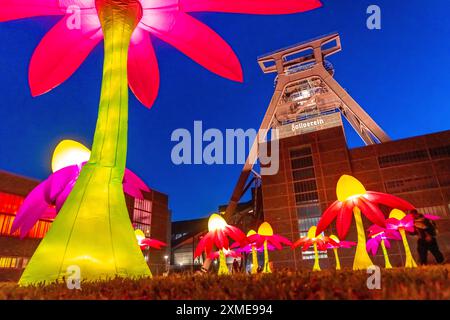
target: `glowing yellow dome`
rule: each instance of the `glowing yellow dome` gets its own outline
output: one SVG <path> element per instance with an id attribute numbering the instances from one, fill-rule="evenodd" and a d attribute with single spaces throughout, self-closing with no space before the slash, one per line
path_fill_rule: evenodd
<path id="1" fill-rule="evenodd" d="M 273 234 L 273 230 L 270 224 L 266 222 L 265 222 L 261 224 L 258 230 L 258 234 L 264 236 L 272 236 Z"/>
<path id="2" fill-rule="evenodd" d="M 90 150 L 80 143 L 72 140 L 62 140 L 57 146 L 54 151 L 52 159 L 52 171 L 55 172 L 63 168 L 73 165 L 78 165 L 89 160 L 91 154 Z"/>
<path id="3" fill-rule="evenodd" d="M 404 212 L 398 209 L 393 209 L 390 213 L 389 218 L 393 218 L 398 220 L 402 220 L 406 215 Z"/>
<path id="4" fill-rule="evenodd" d="M 252 230 L 251 230 L 247 233 L 247 237 L 249 237 L 256 234 L 256 231 Z"/>
<path id="5" fill-rule="evenodd" d="M 360 181 L 353 177 L 349 175 L 342 175 L 337 184 L 336 191 L 337 197 L 339 201 L 343 202 L 353 197 L 357 197 L 366 193 L 366 189 Z"/>
<path id="6" fill-rule="evenodd" d="M 219 230 L 223 230 L 227 225 L 227 224 L 223 217 L 217 214 L 212 214 L 209 219 L 208 224 L 208 230 L 210 231 Z"/>
<path id="7" fill-rule="evenodd" d="M 337 243 L 341 242 L 340 241 L 340 239 L 335 235 L 331 235 L 329 238 Z"/>

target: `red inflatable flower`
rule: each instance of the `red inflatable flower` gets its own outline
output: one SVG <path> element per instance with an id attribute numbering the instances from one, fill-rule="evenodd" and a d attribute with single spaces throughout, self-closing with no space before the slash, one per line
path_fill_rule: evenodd
<path id="1" fill-rule="evenodd" d="M 385 228 L 385 217 L 378 205 L 382 204 L 389 207 L 407 210 L 411 210 L 415 207 L 408 202 L 397 197 L 383 193 L 367 191 L 360 181 L 353 177 L 348 175 L 343 175 L 337 183 L 336 192 L 338 200 L 333 203 L 323 214 L 318 224 L 316 236 L 322 232 L 336 219 L 336 225 L 339 238 L 344 240 L 347 235 L 354 216 L 356 224 L 358 237 L 358 241 L 353 268 L 355 270 L 362 270 L 374 265 L 366 251 L 366 240 L 364 227 L 361 215 L 361 212 L 373 223 Z"/>

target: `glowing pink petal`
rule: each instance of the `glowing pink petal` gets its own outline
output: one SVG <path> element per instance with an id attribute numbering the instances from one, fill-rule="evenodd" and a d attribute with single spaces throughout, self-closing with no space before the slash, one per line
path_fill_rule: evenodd
<path id="1" fill-rule="evenodd" d="M 149 34 L 141 28 L 136 28 L 132 37 L 129 50 L 128 65 L 128 77 L 130 88 L 140 102 L 149 108 L 152 106 L 158 94 L 160 81 L 158 64 Z"/>
<path id="2" fill-rule="evenodd" d="M 424 214 L 424 217 L 427 219 L 434 221 L 440 220 L 442 218 L 439 216 L 427 214 Z"/>
<path id="3" fill-rule="evenodd" d="M 154 10 L 145 14 L 141 21 L 140 26 L 175 47 L 196 62 L 212 72 L 231 80 L 242 82 L 243 78 L 242 69 L 239 61 L 232 49 L 223 39 L 207 26 L 183 12 L 169 11 L 162 13 L 156 10 Z"/>
<path id="4" fill-rule="evenodd" d="M 44 37 L 36 49 L 30 62 L 29 75 L 29 80 L 31 91 L 33 96 L 37 96 L 45 93 L 51 90 L 69 78 L 78 68 L 94 48 L 103 38 L 98 17 L 93 14 L 83 15 L 81 29 L 69 29 L 70 24 L 67 20 L 71 17 L 65 17 L 52 28 Z"/>
<path id="5" fill-rule="evenodd" d="M 55 206 L 56 212 L 60 213 L 59 212 L 73 189 L 75 183 L 73 182 L 71 182 L 65 187 L 63 191 L 59 194 L 57 198 L 56 197 Z"/>
<path id="6" fill-rule="evenodd" d="M 317 0 L 180 0 L 180 9 L 186 12 L 204 12 L 208 11 L 215 12 L 241 13 L 254 14 L 285 14 L 302 12 L 318 8 L 322 6 L 321 2 Z"/>
<path id="7" fill-rule="evenodd" d="M 381 238 L 380 237 L 377 237 L 367 240 L 366 247 L 367 251 L 373 255 L 374 256 L 375 256 L 378 250 L 379 246 L 381 242 Z"/>
<path id="8" fill-rule="evenodd" d="M 45 200 L 45 194 L 50 185 L 48 180 L 46 180 L 41 183 L 34 189 L 30 193 L 25 199 L 23 203 L 19 209 L 12 225 L 11 232 L 13 233 L 20 228 L 20 237 L 24 238 L 26 235 L 34 225 L 42 216 L 46 214 L 49 204 Z"/>
<path id="9" fill-rule="evenodd" d="M 49 177 L 50 185 L 49 192 L 50 190 L 49 197 L 47 200 L 48 203 L 54 204 L 59 195 L 64 191 L 68 184 L 73 184 L 77 180 L 80 173 L 80 167 L 77 165 L 73 165 L 61 169 L 54 173 Z"/>
<path id="10" fill-rule="evenodd" d="M 60 7 L 58 0 L 0 0 L 0 22 L 33 17 L 40 16 L 63 15 L 66 11 Z"/>

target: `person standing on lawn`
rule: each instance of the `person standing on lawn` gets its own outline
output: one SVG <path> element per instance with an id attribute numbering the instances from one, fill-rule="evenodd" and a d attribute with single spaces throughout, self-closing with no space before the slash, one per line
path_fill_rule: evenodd
<path id="1" fill-rule="evenodd" d="M 436 237 L 437 235 L 437 228 L 435 222 L 431 220 L 426 218 L 425 216 L 414 209 L 415 210 L 410 211 L 414 218 L 415 235 L 419 236 L 418 237 L 417 248 L 421 265 L 427 265 L 427 260 L 428 250 L 432 253 L 437 263 L 442 264 L 444 263 L 445 259 L 442 253 L 439 248 Z"/>

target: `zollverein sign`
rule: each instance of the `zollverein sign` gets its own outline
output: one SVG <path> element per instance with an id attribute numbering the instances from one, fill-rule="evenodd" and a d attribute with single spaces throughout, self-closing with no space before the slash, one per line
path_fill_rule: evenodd
<path id="1" fill-rule="evenodd" d="M 341 116 L 340 112 L 336 112 L 331 114 L 317 116 L 315 117 L 300 121 L 294 122 L 278 127 L 278 138 L 281 139 L 293 136 L 326 129 L 343 125 Z M 274 138 L 277 136 L 275 134 Z"/>

